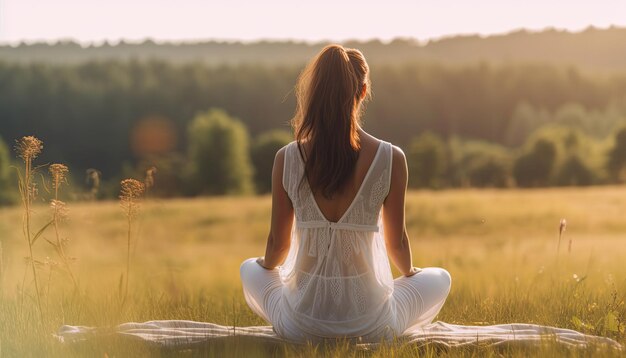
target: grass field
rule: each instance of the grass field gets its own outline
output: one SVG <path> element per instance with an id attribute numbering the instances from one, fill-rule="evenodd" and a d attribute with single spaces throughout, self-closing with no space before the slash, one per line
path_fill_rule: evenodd
<path id="1" fill-rule="evenodd" d="M 514 348 L 510 350 L 478 348 L 445 351 L 389 346 L 373 351 L 358 351 L 346 344 L 321 347 L 265 346 L 258 343 L 234 340 L 192 351 L 167 351 L 114 337 L 104 337 L 76 346 L 61 345 L 52 335 L 62 324 L 108 327 L 121 322 L 157 319 L 186 319 L 230 325 L 261 325 L 265 323 L 248 309 L 243 298 L 239 281 L 239 265 L 245 258 L 262 255 L 269 227 L 270 197 L 246 197 L 179 200 L 148 200 L 143 203 L 134 238 L 129 298 L 124 305 L 120 304 L 120 277 L 126 270 L 126 221 L 118 202 L 69 203 L 70 219 L 61 225 L 62 236 L 69 238 L 68 254 L 77 258 L 73 266 L 81 292 L 73 293 L 71 281 L 49 265 L 40 266 L 39 274 L 44 315 L 42 324 L 38 314 L 32 278 L 24 261 L 28 248 L 22 236 L 21 208 L 0 208 L 1 271 L 0 276 L 0 356 L 87 356 L 102 357 L 194 355 L 234 356 L 389 356 L 404 357 L 420 355 L 481 356 L 517 355 L 613 356 L 619 353 L 604 350 L 569 351 L 561 347 L 548 346 L 537 349 Z M 610 337 L 626 345 L 626 188 L 600 187 L 583 189 L 418 191 L 408 193 L 407 224 L 417 267 L 442 266 L 451 273 L 453 279 L 451 295 L 437 319 L 451 323 L 478 324 L 525 322 L 559 326 Z M 50 209 L 41 203 L 35 206 L 33 214 L 35 228 L 49 220 Z M 41 260 L 55 255 L 46 242 L 40 239 L 35 246 L 35 255 Z M 562 217 L 568 222 L 557 256 L 558 228 Z"/>

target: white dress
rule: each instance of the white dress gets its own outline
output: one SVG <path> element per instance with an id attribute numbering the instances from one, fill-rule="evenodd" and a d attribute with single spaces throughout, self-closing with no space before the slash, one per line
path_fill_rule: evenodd
<path id="1" fill-rule="evenodd" d="M 295 141 L 286 148 L 283 184 L 295 208 L 295 222 L 289 254 L 280 272 L 284 287 L 284 308 L 293 315 L 294 321 L 302 330 L 318 336 L 361 336 L 386 323 L 391 315 L 389 298 L 393 290 L 393 280 L 382 235 L 381 208 L 389 190 L 392 148 L 390 143 L 381 142 L 372 163 L 356 196 L 345 213 L 336 223 L 326 220 L 316 203 L 307 181 L 303 176 L 304 165 Z"/>
<path id="2" fill-rule="evenodd" d="M 411 326 L 430 323 L 443 304 L 450 288 L 450 275 L 443 269 L 429 268 L 414 276 L 393 279 L 383 237 L 381 209 L 390 187 L 392 159 L 392 145 L 387 142 L 380 142 L 374 158 L 354 199 L 342 217 L 336 222 L 328 221 L 322 213 L 304 176 L 304 162 L 295 141 L 286 146 L 282 184 L 293 204 L 295 215 L 290 248 L 287 258 L 279 270 L 264 270 L 251 258 L 242 264 L 241 273 L 246 300 L 252 309 L 272 324 L 279 335 L 296 340 L 332 337 L 363 337 L 375 341 L 401 334 Z"/>

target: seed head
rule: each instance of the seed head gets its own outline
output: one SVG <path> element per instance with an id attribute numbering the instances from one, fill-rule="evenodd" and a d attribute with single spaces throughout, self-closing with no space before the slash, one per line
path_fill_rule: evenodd
<path id="1" fill-rule="evenodd" d="M 141 197 L 145 191 L 145 185 L 141 182 L 135 179 L 125 179 L 121 181 L 121 191 L 119 196 L 122 207 L 129 216 L 135 215 L 139 208 L 138 206 Z"/>
<path id="2" fill-rule="evenodd" d="M 566 219 L 561 219 L 559 227 L 559 234 L 562 235 L 562 234 L 566 229 L 567 222 Z"/>
<path id="3" fill-rule="evenodd" d="M 69 171 L 68 167 L 62 164 L 51 164 L 49 167 L 49 171 L 53 179 L 53 188 L 58 189 L 63 182 L 67 182 L 67 180 L 66 176 Z"/>
<path id="4" fill-rule="evenodd" d="M 125 179 L 121 181 L 121 192 L 120 199 L 127 200 L 131 200 L 139 198 L 143 193 L 145 189 L 145 185 L 141 182 L 135 179 Z"/>
<path id="5" fill-rule="evenodd" d="M 43 142 L 37 138 L 33 136 L 26 136 L 16 141 L 15 149 L 19 157 L 20 157 L 25 161 L 31 160 L 37 157 L 41 152 L 43 148 Z"/>

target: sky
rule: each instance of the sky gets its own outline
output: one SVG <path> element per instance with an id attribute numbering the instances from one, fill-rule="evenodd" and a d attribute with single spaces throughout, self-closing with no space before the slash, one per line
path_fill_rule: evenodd
<path id="1" fill-rule="evenodd" d="M 158 41 L 233 40 L 251 41 L 261 39 L 317 41 L 341 41 L 351 39 L 363 40 L 377 38 L 384 41 L 399 37 L 412 37 L 423 41 L 460 34 L 500 34 L 523 28 L 536 31 L 550 27 L 578 32 L 589 26 L 604 28 L 611 26 L 626 26 L 626 0 L 595 0 L 591 1 L 569 0 L 412 0 L 307 0 L 170 0 L 0 0 L 0 43 L 12 43 L 72 39 L 84 43 L 116 42 L 120 40 L 138 41 L 148 38 Z"/>

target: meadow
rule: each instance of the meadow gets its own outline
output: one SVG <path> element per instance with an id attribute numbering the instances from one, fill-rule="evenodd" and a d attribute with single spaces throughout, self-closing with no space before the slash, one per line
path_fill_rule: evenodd
<path id="1" fill-rule="evenodd" d="M 137 218 L 131 248 L 131 269 L 128 298 L 122 303 L 122 278 L 126 269 L 127 221 L 118 201 L 86 202 L 68 202 L 69 218 L 58 226 L 62 237 L 70 240 L 66 247 L 67 255 L 73 257 L 72 268 L 78 283 L 78 292 L 56 262 L 52 247 L 41 240 L 35 246 L 35 257 L 42 261 L 38 268 L 44 321 L 39 318 L 30 269 L 24 260 L 29 251 L 22 234 L 22 208 L 16 207 L 0 208 L 0 357 L 41 356 L 88 356 L 99 357 L 154 356 L 364 356 L 368 357 L 449 356 L 616 356 L 621 353 L 603 349 L 571 350 L 549 344 L 533 349 L 523 347 L 500 349 L 481 347 L 445 350 L 388 345 L 369 351 L 357 350 L 345 342 L 327 346 L 268 345 L 234 339 L 191 350 L 162 349 L 112 335 L 104 335 L 76 345 L 61 344 L 52 335 L 63 324 L 109 327 L 122 322 L 161 319 L 185 319 L 241 326 L 266 324 L 245 305 L 239 278 L 239 265 L 245 258 L 263 255 L 269 226 L 270 197 L 224 197 L 162 200 L 154 198 L 144 200 Z M 462 324 L 487 324 L 525 322 L 564 327 L 610 337 L 626 345 L 626 216 L 626 187 L 603 187 L 515 190 L 474 190 L 410 191 L 407 200 L 407 224 L 416 266 L 440 266 L 452 274 L 452 291 L 437 320 Z M 34 229 L 50 220 L 50 208 L 45 202 L 35 202 L 32 215 Z M 563 217 L 568 222 L 559 246 L 559 225 Z M 52 231 L 46 231 L 41 239 L 52 238 Z"/>

